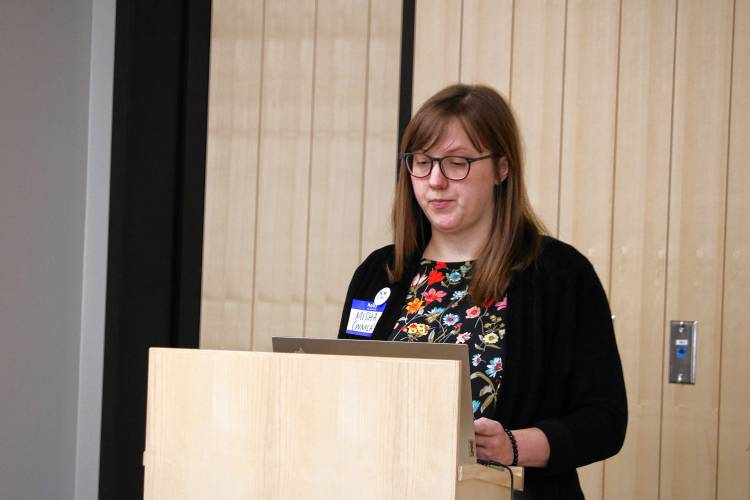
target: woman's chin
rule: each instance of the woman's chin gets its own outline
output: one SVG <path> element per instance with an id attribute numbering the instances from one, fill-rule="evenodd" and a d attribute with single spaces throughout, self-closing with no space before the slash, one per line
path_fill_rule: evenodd
<path id="1" fill-rule="evenodd" d="M 453 220 L 442 220 L 439 218 L 434 219 L 436 220 L 431 221 L 431 228 L 433 233 L 439 233 L 450 234 L 455 233 L 460 231 L 460 226 Z"/>

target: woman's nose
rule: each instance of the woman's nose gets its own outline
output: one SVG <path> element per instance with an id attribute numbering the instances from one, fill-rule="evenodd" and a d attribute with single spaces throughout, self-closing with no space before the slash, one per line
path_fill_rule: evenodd
<path id="1" fill-rule="evenodd" d="M 440 167 L 440 160 L 432 160 L 433 164 L 432 169 L 429 176 L 429 181 L 430 187 L 442 189 L 446 187 L 448 183 L 448 179 L 444 176 Z"/>

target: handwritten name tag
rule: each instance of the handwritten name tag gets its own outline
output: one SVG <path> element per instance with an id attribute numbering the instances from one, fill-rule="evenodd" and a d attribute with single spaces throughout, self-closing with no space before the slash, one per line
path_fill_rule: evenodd
<path id="1" fill-rule="evenodd" d="M 353 299 L 347 326 L 346 333 L 359 336 L 367 337 L 371 337 L 374 331 L 375 327 L 385 308 L 385 303 L 379 305 L 373 302 Z"/>

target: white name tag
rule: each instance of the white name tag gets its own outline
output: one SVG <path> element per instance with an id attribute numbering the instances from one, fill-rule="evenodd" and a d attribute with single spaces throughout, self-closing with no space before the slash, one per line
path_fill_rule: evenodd
<path id="1" fill-rule="evenodd" d="M 346 333 L 359 336 L 368 337 L 372 336 L 377 323 L 381 316 L 385 308 L 385 303 L 379 305 L 373 302 L 353 299 L 347 326 Z"/>

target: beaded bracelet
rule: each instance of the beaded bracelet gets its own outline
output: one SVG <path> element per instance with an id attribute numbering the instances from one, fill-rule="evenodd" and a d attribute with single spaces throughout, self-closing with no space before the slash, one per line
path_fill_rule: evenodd
<path id="1" fill-rule="evenodd" d="M 510 466 L 518 466 L 518 449 L 516 440 L 513 434 L 510 430 L 503 428 L 504 432 L 506 433 L 510 440 L 512 448 L 513 456 L 513 460 Z"/>

